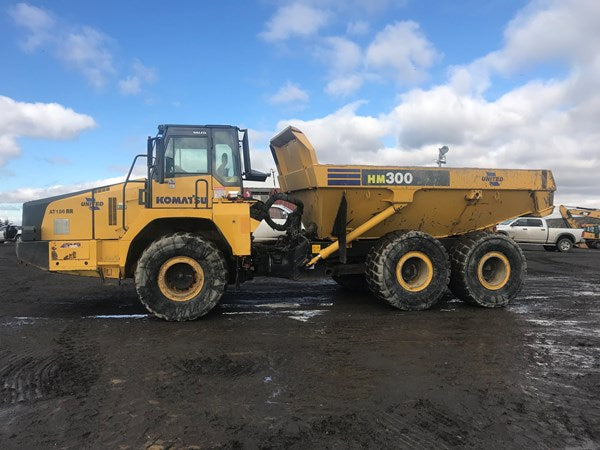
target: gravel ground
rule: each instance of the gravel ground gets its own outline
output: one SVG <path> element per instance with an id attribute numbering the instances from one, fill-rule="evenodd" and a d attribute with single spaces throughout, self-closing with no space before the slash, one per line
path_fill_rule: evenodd
<path id="1" fill-rule="evenodd" d="M 0 448 L 229 448 L 233 447 L 420 448 L 600 448 L 600 251 L 577 249 L 568 254 L 550 253 L 534 247 L 525 250 L 530 270 L 524 291 L 508 308 L 492 310 L 472 307 L 450 297 L 428 312 L 402 312 L 394 310 L 365 294 L 345 291 L 329 280 L 299 283 L 262 279 L 245 284 L 237 291 L 231 290 L 213 312 L 197 322 L 169 323 L 149 317 L 138 301 L 131 283 L 102 286 L 98 280 L 52 274 L 17 265 L 13 245 L 0 245 Z"/>

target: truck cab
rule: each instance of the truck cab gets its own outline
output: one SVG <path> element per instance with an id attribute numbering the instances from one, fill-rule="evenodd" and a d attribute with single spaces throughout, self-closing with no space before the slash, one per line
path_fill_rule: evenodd
<path id="1" fill-rule="evenodd" d="M 136 261 L 142 251 L 158 234 L 175 231 L 192 231 L 203 230 L 221 243 L 223 251 L 234 256 L 249 255 L 253 224 L 250 217 L 251 199 L 242 198 L 244 180 L 264 181 L 268 175 L 251 169 L 247 130 L 227 125 L 166 125 L 158 125 L 158 135 L 148 138 L 146 153 L 136 155 L 124 182 L 28 202 L 23 205 L 23 244 L 17 249 L 21 260 L 49 270 L 110 278 L 132 277 Z M 139 159 L 147 159 L 147 177 L 135 179 L 132 174 Z"/>

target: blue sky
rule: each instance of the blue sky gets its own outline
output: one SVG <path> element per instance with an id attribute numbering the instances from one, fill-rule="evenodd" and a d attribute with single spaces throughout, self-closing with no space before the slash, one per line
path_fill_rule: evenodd
<path id="1" fill-rule="evenodd" d="M 450 166 L 552 168 L 559 184 L 557 202 L 600 207 L 598 129 L 600 121 L 600 56 L 600 2 L 590 0 L 554 1 L 479 0 L 449 1 L 334 0 L 181 2 L 135 1 L 86 2 L 63 0 L 50 2 L 0 2 L 0 51 L 4 61 L 0 76 L 0 134 L 0 215 L 19 222 L 20 202 L 116 180 L 125 173 L 134 155 L 144 151 L 146 136 L 155 134 L 158 123 L 225 123 L 249 128 L 256 165 L 267 170 L 273 166 L 267 151 L 269 137 L 289 123 L 307 132 L 323 162 L 407 165 L 432 165 L 439 145 L 450 145 Z"/>

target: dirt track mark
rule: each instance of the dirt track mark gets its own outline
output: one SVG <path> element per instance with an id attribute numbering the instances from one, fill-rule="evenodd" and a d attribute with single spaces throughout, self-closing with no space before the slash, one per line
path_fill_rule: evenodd
<path id="1" fill-rule="evenodd" d="M 234 378 L 245 375 L 251 375 L 265 368 L 267 362 L 245 357 L 232 357 L 226 354 L 223 354 L 216 357 L 202 357 L 179 360 L 173 364 L 175 368 L 187 376 L 210 375 L 216 375 Z"/>
<path id="2" fill-rule="evenodd" d="M 85 340 L 80 337 L 77 329 L 67 328 L 55 342 L 60 347 L 50 355 L 37 355 L 34 348 L 31 354 L 26 355 L 13 353 L 8 350 L 0 351 L 0 404 L 31 403 L 36 401 L 72 395 L 77 396 L 86 395 L 91 387 L 98 379 L 101 368 L 101 361 L 98 357 L 97 349 L 84 344 Z"/>

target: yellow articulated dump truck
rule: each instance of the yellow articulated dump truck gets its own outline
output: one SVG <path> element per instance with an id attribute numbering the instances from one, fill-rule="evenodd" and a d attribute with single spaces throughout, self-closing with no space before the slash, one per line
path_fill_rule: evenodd
<path id="1" fill-rule="evenodd" d="M 22 239 L 17 248 L 18 260 L 50 271 L 112 279 L 134 278 L 140 301 L 157 317 L 175 321 L 195 319 L 207 313 L 219 302 L 228 284 L 237 284 L 261 275 L 297 279 L 309 270 L 331 277 L 344 287 L 366 287 L 377 297 L 401 310 L 423 310 L 436 303 L 448 287 L 462 300 L 485 307 L 504 306 L 521 291 L 527 265 L 523 253 L 513 241 L 492 231 L 498 222 L 522 215 L 545 215 L 553 211 L 554 178 L 549 170 L 359 166 L 319 164 L 314 150 L 303 132 L 290 126 L 272 139 L 270 147 L 278 170 L 281 193 L 273 195 L 265 203 L 244 195 L 244 181 L 264 181 L 268 175 L 252 169 L 247 131 L 231 126 L 159 125 L 157 137 L 148 137 L 147 153 L 136 156 L 125 182 L 24 203 Z M 283 224 L 269 218 L 269 207 L 279 199 L 296 205 Z M 286 232 L 272 242 L 254 241 L 253 232 L 263 219 L 275 230 Z M 130 179 L 137 159 L 147 158 L 147 178 Z"/>

